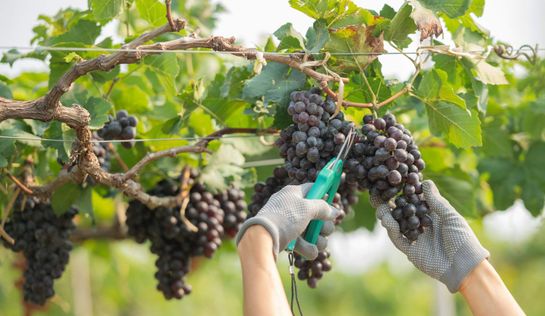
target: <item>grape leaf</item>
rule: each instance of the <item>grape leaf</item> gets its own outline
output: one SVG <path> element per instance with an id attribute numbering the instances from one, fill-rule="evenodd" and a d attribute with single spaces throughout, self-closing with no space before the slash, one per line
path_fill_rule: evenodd
<path id="1" fill-rule="evenodd" d="M 535 179 L 545 189 L 545 174 L 543 171 L 543 163 L 545 155 L 545 142 L 539 141 L 531 144 L 526 155 L 524 162 L 525 167 L 528 171 L 527 177 Z"/>
<path id="2" fill-rule="evenodd" d="M 75 201 L 74 200 L 74 205 L 80 212 L 84 214 L 88 214 L 91 218 L 91 219 L 94 223 L 95 218 L 94 213 L 92 197 L 93 190 L 92 186 L 87 186 L 86 188 L 82 189 L 81 189 L 79 198 Z"/>
<path id="3" fill-rule="evenodd" d="M 448 17 L 453 18 L 464 15 L 469 8 L 471 0 L 418 0 L 422 5 L 428 8 L 433 11 L 445 13 Z"/>
<path id="4" fill-rule="evenodd" d="M 437 147 L 420 147 L 420 151 L 423 158 L 426 162 L 426 169 L 433 172 L 437 172 L 454 167 L 455 160 L 455 156 L 451 150 L 447 148 Z"/>
<path id="5" fill-rule="evenodd" d="M 108 21 L 116 17 L 120 13 L 124 0 L 90 0 L 89 2 L 91 9 L 91 11 L 96 19 L 97 20 L 103 23 Z"/>
<path id="6" fill-rule="evenodd" d="M 520 172 L 519 167 L 515 161 L 498 158 L 484 158 L 479 163 L 478 168 L 481 173 L 485 172 L 489 174 L 488 182 L 493 192 L 493 197 L 494 205 L 496 210 L 504 210 L 510 207 L 515 201 L 517 197 L 515 190 L 518 185 L 522 182 L 522 172 Z"/>
<path id="7" fill-rule="evenodd" d="M 89 128 L 98 128 L 102 127 L 105 122 L 108 121 L 108 113 L 112 106 L 109 102 L 101 98 L 94 97 L 90 97 L 84 106 L 89 112 L 91 116 L 91 119 L 89 123 Z"/>
<path id="8" fill-rule="evenodd" d="M 57 36 L 52 37 L 47 41 L 48 45 L 52 45 L 62 43 L 67 43 L 74 42 L 86 44 L 94 44 L 95 41 L 100 34 L 101 28 L 96 22 L 88 20 L 83 19 L 78 21 L 75 25 L 70 28 L 64 33 Z"/>
<path id="9" fill-rule="evenodd" d="M 306 43 L 307 51 L 310 53 L 318 53 L 325 45 L 329 39 L 329 35 L 326 24 L 324 20 L 316 20 L 311 28 L 309 28 L 306 34 L 307 41 Z"/>
<path id="10" fill-rule="evenodd" d="M 486 124 L 483 128 L 483 145 L 482 149 L 486 155 L 494 157 L 504 157 L 508 158 L 512 156 L 512 152 L 511 148 L 513 144 L 510 140 L 510 135 L 506 129 L 502 127 L 501 122 L 495 120 L 492 122 Z"/>
<path id="11" fill-rule="evenodd" d="M 147 56 L 144 60 L 144 63 L 154 72 L 157 77 L 159 81 L 161 86 L 166 90 L 168 95 L 177 95 L 179 91 L 176 82 L 176 78 L 180 70 L 178 62 L 175 54 L 162 54 L 158 55 Z"/>
<path id="12" fill-rule="evenodd" d="M 471 111 L 471 114 L 455 105 L 445 102 L 440 101 L 438 102 L 425 102 L 429 121 L 430 129 L 435 135 L 444 134 L 448 141 L 457 147 L 464 148 L 482 145 L 482 138 L 480 122 L 478 115 L 475 111 Z"/>
<path id="13" fill-rule="evenodd" d="M 545 195 L 544 191 L 540 188 L 539 183 L 534 179 L 533 179 L 531 174 L 528 174 L 524 179 L 521 190 L 521 198 L 524 203 L 525 207 L 529 210 L 532 215 L 536 217 L 542 214 L 545 204 Z"/>
<path id="14" fill-rule="evenodd" d="M 408 36 L 416 31 L 416 26 L 414 22 L 410 16 L 412 11 L 412 7 L 409 4 L 405 3 L 399 10 L 391 21 L 391 22 L 384 35 L 384 39 L 388 41 L 394 42 L 400 49 L 406 48 L 411 42 L 411 40 Z"/>
<path id="15" fill-rule="evenodd" d="M 523 110 L 522 121 L 522 127 L 525 132 L 530 136 L 536 139 L 542 139 L 545 129 L 545 98 L 541 98 L 528 104 L 527 108 Z"/>
<path id="16" fill-rule="evenodd" d="M 12 93 L 10 89 L 7 85 L 2 82 L 0 82 L 0 97 L 9 98 L 7 99 L 11 99 L 13 98 Z"/>
<path id="17" fill-rule="evenodd" d="M 54 191 L 51 197 L 51 205 L 55 214 L 60 215 L 66 212 L 71 206 L 77 202 L 81 195 L 82 191 L 80 186 L 73 183 L 67 183 L 62 186 Z"/>
<path id="18" fill-rule="evenodd" d="M 430 179 L 433 180 L 442 196 L 449 201 L 454 208 L 461 214 L 467 217 L 475 217 L 477 214 L 475 188 L 469 175 L 458 169 L 452 169 L 439 173 L 426 172 L 425 176 Z"/>
<path id="19" fill-rule="evenodd" d="M 68 162 L 69 158 L 68 153 L 71 145 L 67 142 L 60 142 L 43 140 L 41 144 L 45 147 L 49 147 L 53 148 L 57 150 L 58 156 L 63 162 Z M 61 123 L 57 121 L 53 121 L 48 128 L 44 134 L 44 138 L 55 139 L 64 139 L 64 136 Z"/>
<path id="20" fill-rule="evenodd" d="M 434 69 L 424 74 L 417 91 L 419 95 L 425 99 L 428 102 L 444 101 L 456 105 L 462 109 L 466 109 L 465 100 L 456 94 L 453 87 L 448 80 L 448 76 L 447 73 L 439 69 Z"/>
<path id="21" fill-rule="evenodd" d="M 286 65 L 278 63 L 270 62 L 263 69 L 261 73 L 246 82 L 243 91 L 244 98 L 251 100 L 256 98 L 265 97 L 265 102 L 283 103 L 287 103 L 291 91 L 300 89 L 305 85 L 306 77 L 303 73 L 292 69 Z"/>
<path id="22" fill-rule="evenodd" d="M 304 49 L 305 47 L 303 36 L 292 27 L 294 26 L 290 23 L 286 23 L 273 33 L 280 41 L 278 48 L 279 50 L 286 49 Z"/>
<path id="23" fill-rule="evenodd" d="M 413 8 L 411 15 L 411 17 L 415 22 L 420 33 L 420 42 L 427 38 L 431 36 L 437 37 L 443 33 L 443 30 L 440 21 L 434 13 L 434 12 L 422 6 L 418 1 L 414 0 L 410 0 L 409 2 Z"/>
<path id="24" fill-rule="evenodd" d="M 159 26 L 167 22 L 165 17 L 166 11 L 164 4 L 156 0 L 136 0 L 136 7 L 141 17 L 152 25 L 155 26 Z"/>
<path id="25" fill-rule="evenodd" d="M 228 188 L 231 183 L 236 184 L 241 182 L 245 171 L 242 166 L 245 161 L 244 156 L 234 147 L 232 145 L 222 144 L 216 152 L 210 156 L 205 167 L 202 170 L 200 178 L 208 187 L 214 191 L 222 191 Z"/>

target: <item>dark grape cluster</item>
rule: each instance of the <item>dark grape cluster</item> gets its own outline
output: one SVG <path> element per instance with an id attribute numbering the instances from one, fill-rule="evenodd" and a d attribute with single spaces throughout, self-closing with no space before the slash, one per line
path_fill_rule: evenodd
<path id="1" fill-rule="evenodd" d="M 190 236 L 192 244 L 192 255 L 197 256 L 203 255 L 210 259 L 221 244 L 224 233 L 223 223 L 224 219 L 224 211 L 220 208 L 221 204 L 218 200 L 214 198 L 213 194 L 207 191 L 204 185 L 197 183 L 191 188 L 190 195 L 190 201 L 186 209 L 185 214 L 187 218 L 198 230 Z"/>
<path id="2" fill-rule="evenodd" d="M 155 276 L 158 281 L 157 289 L 162 292 L 166 299 L 180 299 L 191 292 L 191 287 L 185 281 L 185 277 L 189 271 L 191 257 L 200 256 L 211 257 L 222 243 L 222 238 L 226 230 L 234 236 L 238 231 L 239 225 L 245 217 L 244 211 L 245 205 L 243 192 L 235 188 L 230 188 L 225 192 L 213 194 L 202 184 L 197 181 L 198 174 L 191 170 L 189 200 L 185 210 L 185 215 L 181 213 L 179 205 L 171 208 L 162 207 L 151 210 L 137 200 L 131 201 L 127 210 L 127 220 L 128 232 L 137 242 L 142 243 L 149 239 L 151 243 L 150 251 L 158 256 L 156 263 L 157 271 Z M 149 193 L 156 196 L 175 196 L 180 194 L 179 184 L 181 179 L 166 179 L 159 182 Z M 226 226 L 225 219 L 229 215 L 234 216 L 235 220 Z"/>
<path id="3" fill-rule="evenodd" d="M 26 260 L 23 288 L 25 301 L 38 305 L 42 305 L 54 295 L 54 280 L 60 278 L 69 260 L 69 253 L 73 247 L 68 238 L 75 227 L 72 221 L 77 212 L 74 208 L 61 215 L 56 215 L 49 204 L 40 203 L 32 198 L 27 198 L 19 196 L 11 217 L 6 223 L 4 229 L 15 241 L 13 245 L 3 239 L 4 246 L 15 252 L 22 252 Z"/>
<path id="4" fill-rule="evenodd" d="M 305 260 L 302 256 L 296 255 L 294 264 L 299 270 L 297 274 L 299 280 L 305 280 L 310 288 L 316 288 L 318 280 L 322 278 L 324 272 L 330 271 L 332 267 L 330 260 L 328 259 L 330 255 L 328 251 L 320 251 L 316 259 L 311 261 L 309 260 Z"/>
<path id="5" fill-rule="evenodd" d="M 387 114 L 380 118 L 375 118 L 371 115 L 364 116 L 362 131 L 365 139 L 354 146 L 353 155 L 359 155 L 359 160 L 353 159 L 348 161 L 349 168 L 361 170 L 365 177 L 358 179 L 361 186 L 369 189 L 371 195 L 378 196 L 386 203 L 396 197 L 394 209 L 392 215 L 400 225 L 400 230 L 408 240 L 415 241 L 423 231 L 424 227 L 431 225 L 431 220 L 428 207 L 423 197 L 421 182 L 423 178 L 421 171 L 425 168 L 425 164 L 417 145 L 413 141 L 410 131 L 401 124 L 397 123 L 393 114 Z"/>
<path id="6" fill-rule="evenodd" d="M 227 191 L 214 195 L 215 199 L 219 201 L 220 207 L 224 212 L 224 216 L 223 227 L 226 235 L 230 238 L 234 238 L 238 232 L 242 224 L 246 218 L 246 214 L 247 204 L 246 204 L 244 191 L 237 188 L 231 187 Z"/>
<path id="7" fill-rule="evenodd" d="M 116 114 L 115 118 L 110 115 L 109 119 L 102 128 L 97 131 L 97 135 L 103 139 L 108 140 L 128 140 L 120 143 L 126 148 L 130 148 L 134 145 L 134 141 L 132 141 L 136 136 L 136 128 L 138 121 L 136 117 L 128 114 L 127 110 L 119 110 Z"/>
<path id="8" fill-rule="evenodd" d="M 348 134 L 354 127 L 354 123 L 344 120 L 344 115 L 341 111 L 334 117 L 336 105 L 332 99 L 322 97 L 320 89 L 313 88 L 308 91 L 295 91 L 290 94 L 290 102 L 287 109 L 292 118 L 293 124 L 282 130 L 276 144 L 280 150 L 280 155 L 286 159 L 285 167 L 292 182 L 297 184 L 315 181 L 318 173 L 330 160 L 338 154 Z M 342 208 L 346 213 L 351 205 L 357 203 L 357 182 L 350 183 L 343 174 L 342 184 L 343 190 L 340 190 Z"/>
<path id="9" fill-rule="evenodd" d="M 176 298 L 180 299 L 191 291 L 190 285 L 185 283 L 185 276 L 189 271 L 191 245 L 189 241 L 189 232 L 181 216 L 179 207 L 168 208 L 162 207 L 151 210 L 137 200 L 132 200 L 126 212 L 126 223 L 128 227 L 128 234 L 140 243 L 150 240 L 151 244 L 150 248 L 151 252 L 157 255 L 156 265 L 157 269 L 155 277 L 158 281 L 157 289 L 162 292 L 166 299 Z M 175 180 L 166 179 L 159 182 L 149 193 L 158 196 L 175 196 L 180 192 Z"/>

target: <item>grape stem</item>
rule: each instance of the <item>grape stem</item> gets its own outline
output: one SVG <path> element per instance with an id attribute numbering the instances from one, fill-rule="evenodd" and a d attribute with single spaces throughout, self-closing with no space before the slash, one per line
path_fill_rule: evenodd
<path id="1" fill-rule="evenodd" d="M 30 189 L 9 172 L 6 171 L 6 173 L 9 179 L 26 194 L 30 195 L 34 194 L 32 190 Z"/>

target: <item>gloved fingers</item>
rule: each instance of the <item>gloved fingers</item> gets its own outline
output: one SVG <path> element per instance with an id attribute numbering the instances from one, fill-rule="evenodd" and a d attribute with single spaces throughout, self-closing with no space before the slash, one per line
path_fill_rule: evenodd
<path id="1" fill-rule="evenodd" d="M 370 198 L 370 203 L 373 208 L 375 208 L 375 209 L 384 204 L 387 204 L 379 197 L 381 196 L 375 195 L 371 195 Z"/>
<path id="2" fill-rule="evenodd" d="M 321 230 L 320 235 L 324 236 L 328 236 L 333 233 L 333 232 L 335 229 L 335 225 L 333 221 L 324 221 L 324 223 Z"/>
<path id="3" fill-rule="evenodd" d="M 379 205 L 376 211 L 376 218 L 381 221 L 385 214 L 390 214 L 391 210 L 391 209 L 388 204 L 382 204 L 380 205 Z"/>
<path id="4" fill-rule="evenodd" d="M 326 221 L 332 221 L 339 215 L 340 211 L 334 207 L 328 204 L 325 200 L 317 199 L 311 200 L 305 200 L 307 205 L 306 205 L 308 209 L 312 210 L 312 214 L 314 214 L 313 219 L 320 219 Z"/>
<path id="5" fill-rule="evenodd" d="M 305 197 L 312 187 L 314 183 L 309 183 L 311 182 L 307 183 L 306 183 L 299 185 L 299 187 L 301 191 L 303 197 Z"/>
<path id="6" fill-rule="evenodd" d="M 318 255 L 318 250 L 317 246 L 310 243 L 305 240 L 300 236 L 297 239 L 296 244 L 294 248 L 294 251 L 301 255 L 306 259 L 310 260 L 314 260 Z"/>
<path id="7" fill-rule="evenodd" d="M 453 211 L 457 214 L 456 210 L 454 208 L 440 193 L 437 187 L 433 181 L 429 180 L 422 181 L 422 186 L 424 197 L 430 209 L 431 210 L 436 213 L 442 218 Z"/>
<path id="8" fill-rule="evenodd" d="M 398 222 L 394 219 L 389 211 L 383 213 L 381 219 L 380 219 L 382 226 L 386 228 L 389 237 L 397 248 L 404 252 L 407 248 L 409 246 L 409 242 L 402 235 Z"/>
<path id="9" fill-rule="evenodd" d="M 328 238 L 324 236 L 319 236 L 317 241 L 316 246 L 319 252 L 324 251 L 327 247 L 328 242 Z"/>

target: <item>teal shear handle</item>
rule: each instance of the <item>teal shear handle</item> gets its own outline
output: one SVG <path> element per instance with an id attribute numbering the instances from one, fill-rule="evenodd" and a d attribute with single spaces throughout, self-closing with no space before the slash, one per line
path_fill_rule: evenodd
<path id="1" fill-rule="evenodd" d="M 326 194 L 328 194 L 327 202 L 331 205 L 340 183 L 343 167 L 343 160 L 337 158 L 333 158 L 328 163 L 319 173 L 315 182 L 306 196 L 307 199 L 323 199 Z M 309 224 L 304 234 L 304 239 L 313 244 L 317 243 L 319 235 L 324 224 L 322 220 L 312 220 Z M 292 251 L 295 246 L 296 240 L 292 240 L 287 247 L 287 251 Z"/>

